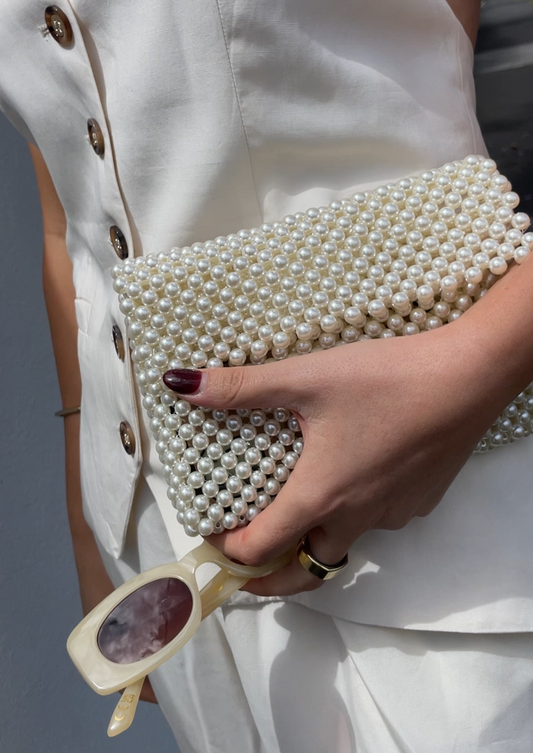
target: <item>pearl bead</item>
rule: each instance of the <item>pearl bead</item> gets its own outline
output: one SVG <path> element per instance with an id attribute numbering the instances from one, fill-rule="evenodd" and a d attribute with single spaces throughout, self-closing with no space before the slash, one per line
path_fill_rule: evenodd
<path id="1" fill-rule="evenodd" d="M 237 455 L 232 451 L 224 454 L 221 458 L 221 464 L 224 469 L 231 470 L 236 467 L 237 463 Z"/>
<path id="2" fill-rule="evenodd" d="M 250 485 L 243 485 L 242 489 L 241 494 L 242 499 L 247 503 L 251 503 L 255 501 L 257 497 L 257 489 Z"/>
<path id="3" fill-rule="evenodd" d="M 189 508 L 184 514 L 184 519 L 187 524 L 193 527 L 197 526 L 200 520 L 200 514 L 197 509 Z"/>
<path id="4" fill-rule="evenodd" d="M 479 267 L 471 267 L 465 271 L 465 280 L 469 283 L 474 283 L 476 284 L 481 282 L 483 278 L 483 273 Z"/>
<path id="5" fill-rule="evenodd" d="M 508 265 L 504 258 L 496 257 L 490 261 L 489 269 L 492 274 L 498 275 L 502 275 L 507 271 Z"/>
<path id="6" fill-rule="evenodd" d="M 525 247 L 529 248 L 533 247 L 533 232 L 529 232 L 524 234 L 522 239 L 522 243 Z"/>
<path id="7" fill-rule="evenodd" d="M 256 505 L 250 505 L 247 510 L 246 515 L 247 521 L 252 521 L 259 514 L 260 510 Z"/>
<path id="8" fill-rule="evenodd" d="M 267 494 L 271 496 L 274 496 L 278 494 L 281 488 L 280 482 L 271 477 L 267 479 L 267 481 L 265 484 L 264 489 Z"/>
<path id="9" fill-rule="evenodd" d="M 209 498 L 214 498 L 218 495 L 219 488 L 218 484 L 211 480 L 207 480 L 202 486 L 202 491 L 205 496 Z"/>
<path id="10" fill-rule="evenodd" d="M 208 518 L 204 518 L 199 521 L 197 529 L 198 529 L 198 533 L 202 536 L 207 536 L 211 535 L 214 531 L 214 522 Z"/>
<path id="11" fill-rule="evenodd" d="M 243 484 L 242 480 L 236 476 L 230 476 L 226 483 L 226 487 L 228 491 L 232 494 L 238 494 L 242 491 Z"/>
<path id="12" fill-rule="evenodd" d="M 240 438 L 235 438 L 231 443 L 231 450 L 235 455 L 239 456 L 244 454 L 248 446 L 246 441 Z"/>
<path id="13" fill-rule="evenodd" d="M 219 485 L 225 484 L 228 478 L 228 470 L 224 468 L 214 468 L 211 473 L 212 481 Z"/>
<path id="14" fill-rule="evenodd" d="M 258 494 L 257 501 L 256 499 L 255 505 L 259 510 L 266 509 L 270 505 L 272 500 L 270 496 L 267 493 L 263 492 Z"/>
<path id="15" fill-rule="evenodd" d="M 238 522 L 237 517 L 233 512 L 228 512 L 223 515 L 222 522 L 224 528 L 230 530 L 236 527 Z"/>
<path id="16" fill-rule="evenodd" d="M 262 456 L 260 451 L 256 447 L 250 448 L 245 451 L 245 460 L 253 466 L 259 464 Z"/>
<path id="17" fill-rule="evenodd" d="M 191 537 L 194 537 L 199 535 L 197 528 L 186 523 L 184 523 L 184 530 L 187 535 Z M 178 517 L 181 514 L 179 513 L 178 513 Z M 179 517 L 178 518 L 179 521 Z"/>
<path id="18" fill-rule="evenodd" d="M 265 434 L 259 434 L 254 440 L 254 444 L 256 448 L 263 452 L 268 449 L 271 443 L 270 437 Z"/>
<path id="19" fill-rule="evenodd" d="M 238 463 L 235 468 L 235 473 L 238 477 L 242 479 L 246 479 L 250 477 L 252 470 L 251 466 L 248 462 L 244 461 Z"/>
<path id="20" fill-rule="evenodd" d="M 258 488 L 262 488 L 266 482 L 266 475 L 261 471 L 253 471 L 250 477 L 250 482 L 253 487 Z"/>
<path id="21" fill-rule="evenodd" d="M 208 509 L 210 504 L 209 500 L 206 496 L 202 495 L 197 495 L 194 500 L 193 503 L 194 508 L 199 512 L 202 513 L 206 512 Z"/>
<path id="22" fill-rule="evenodd" d="M 207 511 L 207 516 L 214 524 L 222 520 L 224 516 L 224 506 L 218 503 L 218 502 L 210 505 Z M 231 502 L 228 503 L 231 504 Z"/>
<path id="23" fill-rule="evenodd" d="M 290 475 L 290 471 L 288 467 L 286 467 L 285 462 L 285 457 L 282 461 L 283 465 L 277 465 L 273 475 L 275 479 L 281 483 L 285 483 L 288 479 Z"/>
<path id="24" fill-rule="evenodd" d="M 516 248 L 514 255 L 515 261 L 519 264 L 523 263 L 527 257 L 530 253 L 530 249 L 523 246 Z"/>
<path id="25" fill-rule="evenodd" d="M 248 505 L 242 498 L 236 498 L 231 505 L 231 510 L 236 516 L 245 515 L 248 509 Z"/>

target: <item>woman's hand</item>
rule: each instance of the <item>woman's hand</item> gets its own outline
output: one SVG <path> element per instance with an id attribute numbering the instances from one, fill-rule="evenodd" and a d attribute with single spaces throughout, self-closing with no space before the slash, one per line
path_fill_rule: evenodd
<path id="1" fill-rule="evenodd" d="M 497 372 L 474 320 L 467 315 L 441 329 L 410 337 L 366 341 L 262 366 L 200 371 L 173 371 L 164 376 L 167 385 L 198 406 L 227 408 L 288 407 L 300 418 L 305 444 L 301 459 L 275 501 L 246 527 L 210 537 L 210 542 L 230 557 L 251 565 L 260 565 L 292 547 L 308 531 L 310 551 L 325 564 L 337 564 L 360 535 L 372 528 L 397 529 L 407 525 L 413 516 L 426 516 L 434 509 L 486 430 L 515 395 L 501 390 Z M 296 559 L 283 570 L 248 584 L 247 590 L 260 595 L 285 595 L 319 587 L 322 581 L 305 571 Z"/>

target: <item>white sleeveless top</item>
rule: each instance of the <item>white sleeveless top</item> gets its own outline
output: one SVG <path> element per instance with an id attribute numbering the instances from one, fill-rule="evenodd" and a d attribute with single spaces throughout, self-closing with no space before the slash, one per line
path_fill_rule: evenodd
<path id="1" fill-rule="evenodd" d="M 113 324 L 126 337 L 108 272 L 117 259 L 109 240 L 109 227 L 120 226 L 131 254 L 156 253 L 250 227 L 427 169 L 485 149 L 475 116 L 471 43 L 445 0 L 279 0 L 275 3 L 256 0 L 117 0 L 100 4 L 87 0 L 62 0 L 61 6 L 73 29 L 73 44 L 62 48 L 43 27 L 43 4 L 32 0 L 0 0 L 7 23 L 0 27 L 0 106 L 22 133 L 40 147 L 68 216 L 67 242 L 74 264 L 83 388 L 81 458 L 85 513 L 104 548 L 119 557 L 138 474 L 143 472 L 158 501 L 178 556 L 198 543 L 182 533 L 166 495 L 166 485 L 132 381 L 131 365 L 116 356 L 109 338 Z M 347 572 L 318 591 L 291 597 L 322 611 L 355 621 L 388 626 L 467 631 L 533 631 L 533 558 L 529 555 L 533 521 L 530 475 L 533 440 L 526 440 L 470 460 L 436 511 L 396 532 L 370 531 L 354 544 Z M 98 120 L 106 153 L 97 157 L 87 140 L 87 118 Z M 127 456 L 119 440 L 118 424 L 127 420 L 137 443 L 134 453 Z M 237 603 L 256 599 L 240 593 Z"/>

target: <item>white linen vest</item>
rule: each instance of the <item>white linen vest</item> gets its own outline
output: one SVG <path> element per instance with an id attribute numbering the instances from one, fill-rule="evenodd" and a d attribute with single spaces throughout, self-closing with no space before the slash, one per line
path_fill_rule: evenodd
<path id="1" fill-rule="evenodd" d="M 118 260 L 110 238 L 110 227 L 120 227 L 131 255 L 156 253 L 246 228 L 456 159 L 485 149 L 475 116 L 471 43 L 445 0 L 180 0 L 108 0 L 61 0 L 60 7 L 72 27 L 73 43 L 63 47 L 45 27 L 43 0 L 0 0 L 5 23 L 0 26 L 0 106 L 18 129 L 42 151 L 68 219 L 67 244 L 73 261 L 83 392 L 81 427 L 81 467 L 85 515 L 105 549 L 119 558 L 140 468 L 157 496 L 178 554 L 198 543 L 185 537 L 175 522 L 132 379 L 124 325 L 108 271 Z M 427 519 L 415 519 L 401 532 L 370 532 L 355 544 L 346 574 L 314 593 L 294 598 L 331 614 L 366 623 L 439 629 L 504 631 L 533 629 L 533 559 L 528 555 L 533 521 L 530 485 L 533 439 L 470 460 L 437 510 Z M 92 117 L 100 126 L 105 152 L 99 156 L 91 146 L 86 123 Z M 137 443 L 133 454 L 125 453 L 118 429 L 126 421 Z M 127 348 L 125 361 L 116 355 L 111 328 L 118 327 Z"/>

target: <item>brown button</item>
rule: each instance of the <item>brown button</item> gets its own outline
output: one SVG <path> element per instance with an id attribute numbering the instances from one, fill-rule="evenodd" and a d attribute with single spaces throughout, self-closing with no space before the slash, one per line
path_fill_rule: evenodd
<path id="1" fill-rule="evenodd" d="M 87 122 L 87 126 L 90 142 L 93 149 L 98 156 L 103 157 L 105 150 L 105 144 L 103 134 L 98 123 L 94 118 L 90 118 Z"/>
<path id="2" fill-rule="evenodd" d="M 125 238 L 122 232 L 118 226 L 115 225 L 110 227 L 110 238 L 114 249 L 118 257 L 123 260 L 128 257 L 128 246 Z"/>
<path id="3" fill-rule="evenodd" d="M 120 423 L 119 431 L 121 440 L 123 447 L 127 454 L 132 455 L 135 453 L 136 442 L 135 441 L 135 436 L 131 427 L 128 423 L 124 421 Z"/>
<path id="4" fill-rule="evenodd" d="M 73 38 L 73 31 L 69 19 L 61 9 L 55 5 L 50 5 L 45 10 L 45 21 L 48 29 L 53 38 L 62 46 L 67 47 L 71 45 Z"/>
<path id="5" fill-rule="evenodd" d="M 124 361 L 125 355 L 125 350 L 123 337 L 120 328 L 115 324 L 112 328 L 112 333 L 113 341 L 116 353 L 120 360 Z"/>

